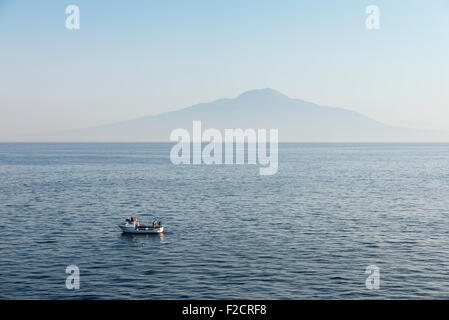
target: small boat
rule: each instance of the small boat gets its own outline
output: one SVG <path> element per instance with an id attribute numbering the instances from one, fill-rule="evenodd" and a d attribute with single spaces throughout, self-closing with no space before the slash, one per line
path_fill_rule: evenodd
<path id="1" fill-rule="evenodd" d="M 138 234 L 159 234 L 163 233 L 164 228 L 162 225 L 162 221 L 157 219 L 153 219 L 153 222 L 146 225 L 140 224 L 136 216 L 132 217 L 127 217 L 124 222 L 118 225 L 121 230 L 125 233 Z"/>

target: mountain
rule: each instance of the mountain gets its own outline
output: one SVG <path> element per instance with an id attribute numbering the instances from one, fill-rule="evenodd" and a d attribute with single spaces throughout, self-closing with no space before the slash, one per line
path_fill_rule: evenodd
<path id="1" fill-rule="evenodd" d="M 346 142 L 427 141 L 449 141 L 449 134 L 445 133 L 394 127 L 379 122 L 356 112 L 340 108 L 324 106 L 301 100 L 288 97 L 275 90 L 269 88 L 248 91 L 233 99 L 221 99 L 206 103 L 197 104 L 180 110 L 118 123 L 81 130 L 60 133 L 38 138 L 43 141 L 169 141 L 170 132 L 177 128 L 183 128 L 192 133 L 192 121 L 201 119 L 203 132 L 206 128 L 216 128 L 222 130 L 227 128 L 279 129 L 279 141 L 290 142 L 315 142 L 319 141 L 328 142 Z"/>

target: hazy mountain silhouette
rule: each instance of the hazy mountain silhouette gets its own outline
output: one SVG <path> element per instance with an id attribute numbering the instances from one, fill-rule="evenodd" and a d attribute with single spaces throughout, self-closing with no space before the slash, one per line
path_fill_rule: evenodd
<path id="1" fill-rule="evenodd" d="M 37 139 L 45 141 L 168 141 L 172 129 L 183 128 L 192 133 L 192 120 L 201 120 L 203 131 L 207 128 L 216 128 L 222 130 L 226 128 L 239 128 L 243 129 L 252 128 L 279 128 L 279 140 L 292 142 L 309 141 L 372 141 L 376 142 L 391 141 L 449 141 L 449 134 L 445 133 L 394 127 L 383 124 L 359 113 L 341 108 L 323 106 L 297 99 L 292 99 L 272 89 L 261 89 L 248 91 L 233 99 L 221 99 L 208 103 L 201 103 L 180 110 L 99 127 L 62 133 L 52 136 L 43 136 Z"/>

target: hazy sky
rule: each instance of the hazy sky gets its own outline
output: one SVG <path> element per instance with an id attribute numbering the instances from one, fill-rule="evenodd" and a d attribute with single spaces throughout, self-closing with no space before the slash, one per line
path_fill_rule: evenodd
<path id="1" fill-rule="evenodd" d="M 355 110 L 385 123 L 427 128 L 449 129 L 449 0 L 416 1 L 404 0 L 359 1 L 349 0 L 235 1 L 231 0 L 177 1 L 46 1 L 0 1 L 0 140 L 9 139 L 17 134 L 80 128 L 109 123 L 174 110 L 197 103 L 224 97 L 232 98 L 246 90 L 270 87 L 290 96 L 318 103 Z M 80 7 L 80 30 L 68 30 L 65 26 L 65 7 L 74 3 Z M 365 26 L 367 5 L 377 5 L 380 9 L 380 30 L 368 30 Z"/>

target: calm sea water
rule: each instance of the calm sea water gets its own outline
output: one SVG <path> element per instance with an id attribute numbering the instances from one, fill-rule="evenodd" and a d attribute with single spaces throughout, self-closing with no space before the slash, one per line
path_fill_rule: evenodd
<path id="1" fill-rule="evenodd" d="M 279 173 L 273 176 L 260 176 L 257 165 L 214 166 L 174 166 L 169 159 L 170 144 L 0 144 L 0 298 L 7 299 L 241 299 L 449 298 L 449 144 L 281 144 L 279 148 Z M 166 230 L 164 235 L 123 235 L 117 226 L 125 215 L 154 215 L 165 218 Z M 80 290 L 66 290 L 66 267 L 73 264 L 80 268 Z M 367 265 L 380 267 L 380 289 L 368 290 L 365 285 Z"/>

